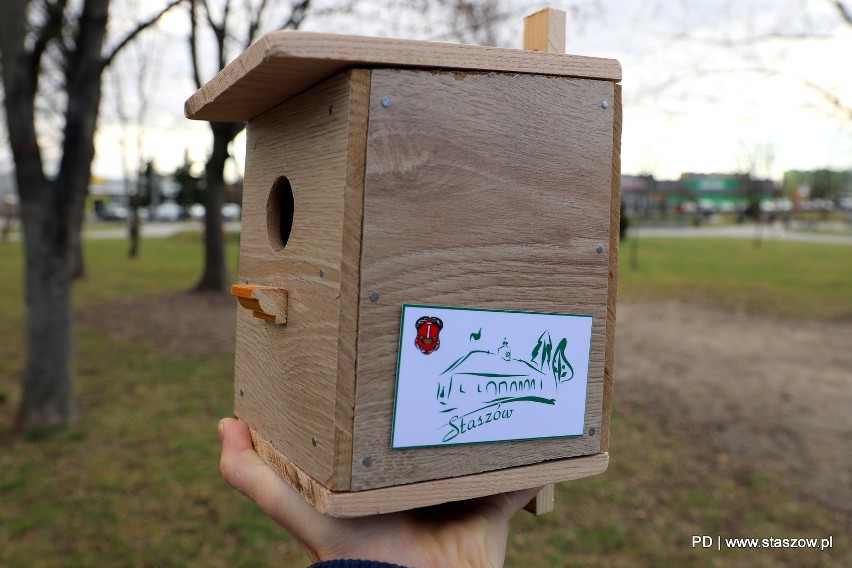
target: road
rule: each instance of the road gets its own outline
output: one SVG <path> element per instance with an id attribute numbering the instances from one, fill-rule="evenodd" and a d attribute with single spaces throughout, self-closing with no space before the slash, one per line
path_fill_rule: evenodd
<path id="1" fill-rule="evenodd" d="M 645 226 L 637 227 L 634 223 L 627 236 L 674 238 L 713 238 L 753 240 L 757 239 L 812 243 L 846 245 L 852 246 L 852 230 L 848 229 L 830 232 L 811 232 L 804 230 L 793 230 L 785 228 L 781 223 L 770 225 L 736 225 L 714 226 Z M 202 232 L 203 224 L 198 222 L 186 221 L 184 222 L 150 222 L 142 224 L 142 238 L 166 238 L 182 232 Z M 96 223 L 89 223 L 84 230 L 83 235 L 86 240 L 117 239 L 127 238 L 127 228 L 122 226 L 100 226 Z M 230 222 L 225 224 L 225 232 L 240 232 L 240 222 Z M 20 240 L 20 231 L 15 231 L 8 235 L 10 241 Z"/>
<path id="2" fill-rule="evenodd" d="M 191 221 L 181 222 L 146 222 L 141 225 L 141 238 L 165 238 L 186 232 L 201 232 L 203 228 L 203 223 Z M 104 240 L 128 238 L 128 227 L 115 224 L 102 224 L 94 222 L 85 224 L 83 231 L 83 238 L 87 240 Z M 226 222 L 224 228 L 226 232 L 240 232 L 240 222 Z M 18 229 L 9 233 L 8 240 L 13 242 L 21 240 L 21 233 Z"/>
<path id="3" fill-rule="evenodd" d="M 782 224 L 777 223 L 772 225 L 736 225 L 696 227 L 692 226 L 660 227 L 632 226 L 627 236 L 651 237 L 682 238 L 712 238 L 745 239 L 754 240 L 758 239 L 829 244 L 852 245 L 852 230 L 833 232 L 812 232 L 786 229 Z"/>
<path id="4" fill-rule="evenodd" d="M 203 223 L 191 221 L 181 222 L 146 222 L 141 224 L 141 238 L 167 238 L 183 232 L 201 232 L 204 227 Z M 98 228 L 98 224 L 88 224 L 83 232 L 84 239 L 119 239 L 128 237 L 128 228 L 123 226 L 116 226 L 112 228 Z M 240 222 L 227 222 L 224 226 L 225 232 L 240 232 Z"/>

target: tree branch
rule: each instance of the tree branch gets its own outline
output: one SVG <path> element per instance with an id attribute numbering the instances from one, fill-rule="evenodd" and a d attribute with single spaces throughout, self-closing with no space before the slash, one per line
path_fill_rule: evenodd
<path id="1" fill-rule="evenodd" d="M 278 29 L 298 29 L 303 21 L 307 11 L 310 8 L 311 0 L 301 0 L 293 6 L 289 17 Z"/>
<path id="2" fill-rule="evenodd" d="M 35 72 L 40 66 L 40 61 L 50 42 L 57 37 L 61 35 L 65 8 L 68 0 L 56 0 L 54 3 L 46 2 L 45 6 L 46 16 L 46 20 L 36 37 L 32 51 L 32 63 Z"/>
<path id="3" fill-rule="evenodd" d="M 107 67 L 115 58 L 119 52 L 139 34 L 156 23 L 160 18 L 177 5 L 181 4 L 185 0 L 172 0 L 167 6 L 157 14 L 148 20 L 138 24 L 136 28 L 123 38 L 119 43 L 102 61 L 102 68 Z"/>
<path id="4" fill-rule="evenodd" d="M 846 117 L 846 119 L 852 121 L 852 106 L 848 105 L 837 95 L 828 89 L 799 76 L 780 70 L 762 67 L 743 67 L 741 68 L 722 68 L 701 70 L 690 74 L 680 74 L 677 79 L 668 79 L 656 87 L 645 92 L 639 92 L 637 97 L 654 97 L 679 83 L 706 78 L 715 75 L 729 75 L 741 73 L 755 75 L 760 75 L 768 78 L 777 77 L 793 78 L 809 89 L 817 94 L 830 105 Z"/>
<path id="5" fill-rule="evenodd" d="M 201 0 L 203 9 L 209 26 L 215 30 L 218 30 L 219 28 L 212 18 L 210 7 L 207 0 Z"/>
<path id="6" fill-rule="evenodd" d="M 836 109 L 846 116 L 847 120 L 852 121 L 852 106 L 848 106 L 834 93 L 815 83 L 804 79 L 800 79 L 803 84 L 818 94 L 827 102 Z"/>
<path id="7" fill-rule="evenodd" d="M 201 89 L 202 85 L 200 69 L 200 64 L 197 51 L 197 46 L 198 40 L 197 29 L 198 25 L 197 20 L 196 4 L 197 0 L 190 0 L 190 35 L 189 39 L 193 79 L 197 89 Z"/>
<path id="8" fill-rule="evenodd" d="M 223 11 L 220 30 L 217 30 L 217 35 L 219 43 L 219 70 L 224 69 L 228 61 L 227 52 L 228 24 L 231 6 L 231 0 L 226 0 Z"/>
<path id="9" fill-rule="evenodd" d="M 217 41 L 218 57 L 218 64 L 217 71 L 223 69 L 226 64 L 226 58 L 225 47 L 226 39 L 228 10 L 230 5 L 230 0 L 226 1 L 224 16 L 221 24 L 217 24 L 213 19 L 211 10 L 207 0 L 202 0 L 202 4 L 208 24 L 213 31 Z"/>
<path id="10" fill-rule="evenodd" d="M 835 36 L 828 34 L 803 33 L 769 33 L 739 38 L 714 38 L 694 36 L 687 34 L 680 34 L 673 37 L 673 41 L 682 41 L 699 43 L 715 47 L 728 48 L 740 47 L 759 44 L 773 41 L 802 40 L 833 39 Z"/>
<path id="11" fill-rule="evenodd" d="M 846 22 L 847 24 L 852 25 L 852 6 L 848 6 L 844 4 L 841 0 L 835 0 L 834 3 L 841 16 Z"/>
<path id="12" fill-rule="evenodd" d="M 254 17 L 250 19 L 247 38 L 246 39 L 246 48 L 253 43 L 260 28 L 260 23 L 266 8 L 268 4 L 268 0 L 262 0 L 258 8 Z M 251 8 L 247 5 L 245 10 L 249 13 L 251 12 Z"/>

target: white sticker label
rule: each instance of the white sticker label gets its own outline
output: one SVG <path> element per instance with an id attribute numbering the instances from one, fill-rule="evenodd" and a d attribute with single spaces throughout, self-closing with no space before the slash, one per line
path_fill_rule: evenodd
<path id="1" fill-rule="evenodd" d="M 585 406 L 591 343 L 592 316 L 480 310 L 414 305 L 403 305 L 392 440 L 392 449 L 583 435 Z"/>

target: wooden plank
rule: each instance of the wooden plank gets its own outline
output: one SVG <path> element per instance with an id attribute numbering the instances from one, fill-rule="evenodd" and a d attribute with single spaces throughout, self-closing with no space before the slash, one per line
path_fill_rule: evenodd
<path id="1" fill-rule="evenodd" d="M 185 113 L 188 118 L 215 121 L 246 121 L 345 69 L 355 67 L 388 67 L 524 73 L 621 81 L 621 66 L 616 60 L 488 47 L 396 39 L 314 33 L 283 30 L 266 34 L 186 101 Z"/>
<path id="2" fill-rule="evenodd" d="M 612 408 L 615 352 L 615 335 L 619 245 L 620 207 L 621 200 L 620 191 L 621 157 L 622 109 L 621 85 L 615 85 L 613 101 L 613 148 L 610 216 L 611 230 L 608 250 L 609 262 L 609 275 L 607 307 L 606 347 L 604 371 L 604 391 L 601 433 L 601 451 L 608 451 L 610 436 L 610 419 Z"/>
<path id="3" fill-rule="evenodd" d="M 564 54 L 566 42 L 566 11 L 549 8 L 545 8 L 524 18 L 524 49 L 537 52 L 556 53 Z"/>
<path id="4" fill-rule="evenodd" d="M 602 253 L 610 242 L 613 111 L 602 108 L 601 100 L 613 100 L 614 84 L 607 82 L 524 75 L 437 73 L 391 70 L 373 70 L 368 136 L 357 367 L 356 405 L 352 465 L 352 491 L 474 473 L 600 452 L 609 256 Z M 390 446 L 400 315 L 402 303 L 490 309 L 589 314 L 594 316 L 584 435 L 579 437 L 391 451 Z M 377 302 L 366 300 L 373 291 L 378 294 Z M 389 107 L 378 102 L 387 95 Z"/>
<path id="5" fill-rule="evenodd" d="M 562 10 L 545 8 L 524 18 L 524 50 L 564 54 L 566 39 L 566 13 Z M 536 497 L 524 508 L 537 516 L 552 511 L 554 506 L 554 484 L 549 484 L 540 490 Z"/>
<path id="6" fill-rule="evenodd" d="M 545 514 L 553 511 L 555 504 L 555 485 L 552 483 L 548 483 L 537 493 L 536 497 L 527 504 L 524 509 L 537 516 Z"/>
<path id="7" fill-rule="evenodd" d="M 360 238 L 360 211 L 346 212 L 347 202 L 359 202 L 362 185 L 348 162 L 357 158 L 357 150 L 350 150 L 350 139 L 364 136 L 364 84 L 367 79 L 361 73 L 359 82 L 341 74 L 251 122 L 249 128 L 240 255 L 240 283 L 279 287 L 289 291 L 288 322 L 278 327 L 253 318 L 245 309 L 238 316 L 235 379 L 235 413 L 315 479 L 341 490 L 349 487 L 348 468 L 351 440 L 343 433 L 351 428 L 354 394 L 354 306 L 343 304 L 351 301 L 353 287 L 358 289 L 350 258 L 344 263 L 343 255 L 358 254 Z M 271 189 L 281 175 L 286 177 L 292 189 L 294 208 L 292 229 L 285 247 L 275 247 L 267 227 L 267 204 Z M 346 457 L 344 469 L 334 462 L 342 454 Z M 352 108 L 353 99 L 359 99 L 362 109 Z"/>
<path id="8" fill-rule="evenodd" d="M 589 456 L 550 461 L 530 466 L 519 467 L 472 475 L 356 492 L 333 492 L 314 480 L 277 450 L 253 429 L 252 436 L 255 448 L 264 460 L 285 480 L 289 483 L 315 508 L 322 513 L 336 517 L 356 517 L 402 511 L 544 485 L 558 480 L 565 481 L 587 477 L 602 473 L 607 469 L 609 457 L 605 452 Z"/>
<path id="9" fill-rule="evenodd" d="M 348 71 L 350 79 L 349 127 L 347 149 L 346 180 L 344 199 L 343 233 L 341 267 L 338 355 L 337 362 L 338 386 L 336 402 L 334 446 L 334 472 L 328 486 L 339 489 L 350 487 L 356 370 L 356 343 L 360 284 L 361 240 L 363 217 L 364 183 L 371 72 L 362 68 Z"/>

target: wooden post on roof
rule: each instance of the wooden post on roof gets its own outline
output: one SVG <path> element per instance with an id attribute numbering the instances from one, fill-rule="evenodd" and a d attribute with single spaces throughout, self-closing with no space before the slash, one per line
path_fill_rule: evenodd
<path id="1" fill-rule="evenodd" d="M 550 8 L 545 8 L 524 18 L 524 50 L 541 52 L 565 54 L 566 42 L 566 11 Z"/>
<path id="2" fill-rule="evenodd" d="M 550 8 L 545 8 L 524 18 L 524 50 L 564 54 L 566 41 L 566 11 Z M 543 487 L 532 501 L 526 505 L 525 509 L 536 515 L 541 515 L 553 511 L 555 498 L 555 484 L 548 484 Z"/>

